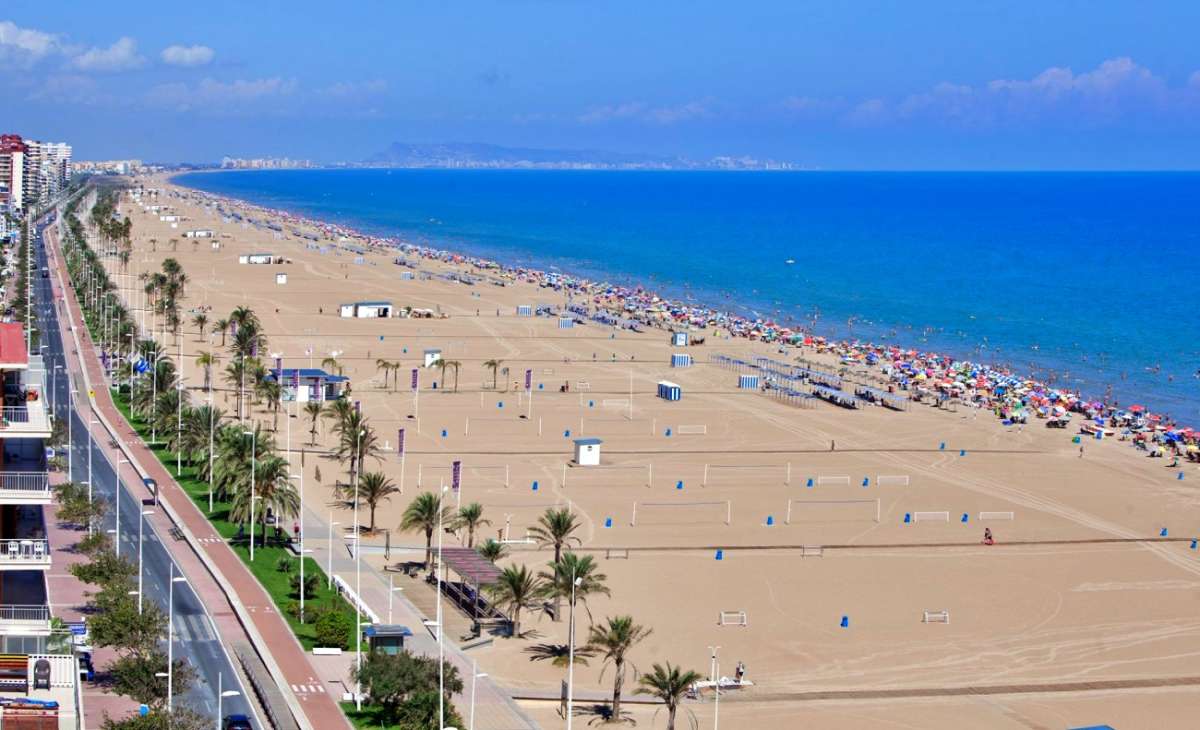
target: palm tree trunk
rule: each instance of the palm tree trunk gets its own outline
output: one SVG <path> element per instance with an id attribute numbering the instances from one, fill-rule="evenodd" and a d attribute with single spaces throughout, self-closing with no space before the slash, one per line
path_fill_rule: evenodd
<path id="1" fill-rule="evenodd" d="M 428 569 L 431 567 L 432 555 L 432 529 L 427 529 L 426 531 L 427 543 L 425 561 L 425 568 Z"/>
<path id="2" fill-rule="evenodd" d="M 621 693 L 624 677 L 624 660 L 619 660 L 615 662 L 615 673 L 613 697 L 612 703 L 613 711 L 612 721 L 620 722 L 620 715 Z"/>
<path id="3" fill-rule="evenodd" d="M 376 506 L 374 502 L 369 502 L 370 520 L 369 532 L 374 534 L 375 528 L 375 514 Z"/>
<path id="4" fill-rule="evenodd" d="M 668 721 L 666 730 L 674 730 L 675 726 L 675 721 L 676 707 L 675 703 L 668 706 Z"/>

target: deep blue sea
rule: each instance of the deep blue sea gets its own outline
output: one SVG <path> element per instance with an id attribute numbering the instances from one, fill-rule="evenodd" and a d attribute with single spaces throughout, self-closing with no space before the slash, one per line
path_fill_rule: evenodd
<path id="1" fill-rule="evenodd" d="M 202 173 L 175 178 L 188 186 L 358 228 L 518 264 L 528 264 L 653 288 L 660 292 L 725 308 L 813 325 L 820 334 L 887 341 L 1005 364 L 1101 398 L 1110 385 L 1121 404 L 1140 402 L 1200 426 L 1200 193 L 1200 173 L 810 173 L 382 170 L 306 170 Z"/>

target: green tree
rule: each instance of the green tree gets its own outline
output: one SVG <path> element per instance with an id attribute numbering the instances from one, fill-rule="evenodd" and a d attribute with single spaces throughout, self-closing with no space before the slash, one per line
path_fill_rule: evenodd
<path id="1" fill-rule="evenodd" d="M 554 550 L 554 563 L 560 562 L 563 548 L 570 543 L 581 544 L 581 540 L 574 535 L 581 524 L 568 507 L 559 509 L 549 508 L 540 516 L 537 524 L 529 530 L 529 534 L 538 541 L 540 547 L 552 546 Z"/>
<path id="2" fill-rule="evenodd" d="M 489 538 L 477 547 L 477 551 L 480 555 L 494 564 L 508 553 L 505 545 L 493 539 Z"/>
<path id="3" fill-rule="evenodd" d="M 404 511 L 400 527 L 400 531 L 423 531 L 426 539 L 425 567 L 433 571 L 433 562 L 432 537 L 440 522 L 445 524 L 451 521 L 450 508 L 442 504 L 441 496 L 427 491 L 417 496 Z"/>
<path id="4" fill-rule="evenodd" d="M 123 718 L 114 719 L 105 712 L 101 725 L 101 730 L 211 730 L 213 723 L 211 716 L 201 714 L 189 707 L 184 707 L 176 698 L 172 711 L 168 712 L 165 707 L 154 707 L 145 717 L 136 712 Z"/>
<path id="5" fill-rule="evenodd" d="M 307 601 L 315 596 L 319 579 L 318 575 L 309 572 L 305 574 L 303 583 L 304 585 L 304 597 Z M 299 598 L 301 582 L 299 573 L 293 571 L 289 580 L 290 591 L 289 595 Z M 289 562 L 291 558 L 286 556 Z"/>
<path id="6" fill-rule="evenodd" d="M 598 566 L 591 555 L 581 556 L 572 552 L 566 552 L 559 561 L 548 563 L 550 570 L 539 572 L 539 578 L 543 583 L 545 595 L 553 598 L 557 607 L 563 599 L 570 601 L 573 595 L 575 603 L 582 601 L 586 607 L 588 596 L 598 594 L 611 595 L 610 589 L 605 585 L 606 575 L 598 572 Z M 556 607 L 555 620 L 561 620 Z"/>
<path id="7" fill-rule="evenodd" d="M 317 401 L 308 401 L 304 407 L 304 411 L 310 420 L 310 444 L 315 445 L 319 429 L 319 421 L 323 413 L 324 409 L 321 403 Z"/>
<path id="8" fill-rule="evenodd" d="M 390 499 L 392 495 L 399 493 L 399 489 L 391 479 L 381 472 L 364 472 L 359 479 L 358 492 L 359 499 L 367 504 L 370 514 L 368 533 L 375 533 L 375 513 L 379 504 Z"/>
<path id="9" fill-rule="evenodd" d="M 443 725 L 439 725 L 437 715 L 439 679 L 439 662 L 433 657 L 415 656 L 406 651 L 395 654 L 372 652 L 366 656 L 360 670 L 352 668 L 352 677 L 365 688 L 374 706 L 380 709 L 378 719 L 388 726 L 419 729 L 453 726 L 462 727 L 461 720 L 453 710 L 451 700 L 454 695 L 463 691 L 463 682 L 455 666 L 446 662 L 441 679 L 445 689 L 444 704 L 446 712 Z M 428 711 L 432 705 L 432 717 Z"/>
<path id="10" fill-rule="evenodd" d="M 483 517 L 483 508 L 481 504 L 472 502 L 461 507 L 452 522 L 452 529 L 458 530 L 463 528 L 467 529 L 468 534 L 467 547 L 473 548 L 476 530 L 481 526 L 491 524 L 491 522 Z"/>
<path id="11" fill-rule="evenodd" d="M 192 324 L 198 328 L 199 332 L 199 342 L 204 340 L 205 331 L 208 323 L 208 316 L 202 312 L 194 315 L 192 319 Z"/>
<path id="12" fill-rule="evenodd" d="M 655 663 L 651 672 L 640 677 L 638 693 L 652 696 L 665 704 L 668 711 L 667 730 L 674 730 L 676 713 L 680 702 L 691 686 L 703 677 L 692 670 L 684 670 L 668 661 L 665 666 Z"/>
<path id="13" fill-rule="evenodd" d="M 141 703 L 155 707 L 164 706 L 167 695 L 167 678 L 155 676 L 160 672 L 166 672 L 168 664 L 167 657 L 164 651 L 157 649 L 145 655 L 132 654 L 119 657 L 107 666 L 113 680 L 113 689 L 119 694 L 125 695 Z M 187 660 L 179 659 L 174 661 L 172 671 L 172 681 L 174 692 L 180 695 L 184 694 L 191 686 L 195 678 L 195 671 Z"/>
<path id="14" fill-rule="evenodd" d="M 543 592 L 542 582 L 535 573 L 522 566 L 510 566 L 504 569 L 498 577 L 496 582 L 489 587 L 495 601 L 506 608 L 511 617 L 514 636 L 520 638 L 520 617 L 523 610 L 532 609 L 538 606 Z"/>
<path id="15" fill-rule="evenodd" d="M 315 637 L 318 645 L 324 647 L 346 648 L 349 644 L 350 635 L 353 628 L 354 618 L 335 608 L 326 607 L 319 610 L 314 625 Z"/>
<path id="16" fill-rule="evenodd" d="M 219 362 L 219 356 L 214 353 L 206 351 L 200 351 L 196 357 L 196 365 L 203 368 L 204 374 L 204 382 L 203 389 L 207 392 L 211 392 L 212 370 Z"/>
<path id="17" fill-rule="evenodd" d="M 631 649 L 650 635 L 653 631 L 636 623 L 630 615 L 608 617 L 604 624 L 590 626 L 587 648 L 602 655 L 606 664 L 611 664 L 614 670 L 614 684 L 612 706 L 612 719 L 621 722 L 621 697 L 628 654 Z"/>
<path id="18" fill-rule="evenodd" d="M 242 488 L 233 494 L 230 506 L 229 519 L 239 523 L 248 523 L 252 516 L 262 526 L 257 535 L 265 546 L 269 517 L 274 516 L 276 523 L 297 517 L 299 513 L 299 492 L 290 478 L 288 462 L 285 458 L 272 454 L 254 463 L 253 488 Z M 257 502 L 252 508 L 252 499 Z"/>

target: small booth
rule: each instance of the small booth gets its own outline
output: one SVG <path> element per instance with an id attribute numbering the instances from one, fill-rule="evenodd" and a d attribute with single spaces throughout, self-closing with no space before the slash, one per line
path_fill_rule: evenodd
<path id="1" fill-rule="evenodd" d="M 692 357 L 688 354 L 683 354 L 675 353 L 671 355 L 670 367 L 675 368 L 684 368 L 692 366 Z"/>
<path id="2" fill-rule="evenodd" d="M 273 368 L 268 371 L 267 379 L 279 382 L 282 390 L 282 400 L 286 402 L 294 401 L 301 402 L 324 402 L 337 400 L 343 397 L 350 378 L 328 373 L 322 369 L 314 368 L 289 368 L 281 369 Z"/>
<path id="3" fill-rule="evenodd" d="M 580 466 L 596 466 L 600 465 L 600 448 L 603 440 L 597 438 L 582 438 L 574 440 L 574 462 Z"/>
<path id="4" fill-rule="evenodd" d="M 682 392 L 681 387 L 677 384 L 667 381 L 660 381 L 657 385 L 657 396 L 668 401 L 677 401 L 681 400 Z"/>
<path id="5" fill-rule="evenodd" d="M 278 285 L 285 285 L 287 282 L 287 273 L 277 273 L 275 276 L 275 283 Z"/>
<path id="6" fill-rule="evenodd" d="M 516 306 L 516 315 L 519 317 L 528 317 L 532 316 L 532 305 L 524 304 Z"/>
<path id="7" fill-rule="evenodd" d="M 682 332 L 676 331 L 671 333 L 671 345 L 677 347 L 685 347 L 689 345 L 689 337 L 687 332 Z"/>
<path id="8" fill-rule="evenodd" d="M 365 301 L 340 305 L 340 317 L 345 318 L 387 318 L 391 316 L 393 306 L 391 302 L 383 301 Z"/>
<path id="9" fill-rule="evenodd" d="M 428 368 L 433 366 L 434 364 L 442 359 L 442 351 L 439 349 L 433 348 L 435 349 L 428 349 L 424 350 L 424 367 Z"/>
<path id="10" fill-rule="evenodd" d="M 567 329 L 574 328 L 575 324 L 574 318 L 570 317 L 560 317 L 558 321 L 558 329 Z"/>
<path id="11" fill-rule="evenodd" d="M 379 651 L 391 655 L 401 654 L 404 650 L 406 638 L 414 636 L 412 632 L 407 626 L 392 624 L 372 624 L 366 627 L 364 634 L 368 640 L 368 645 L 371 652 Z"/>
<path id="12" fill-rule="evenodd" d="M 757 390 L 760 386 L 760 377 L 756 374 L 740 374 L 738 381 L 738 389 L 750 389 Z"/>
<path id="13" fill-rule="evenodd" d="M 403 280 L 410 281 L 414 279 L 413 272 L 409 271 L 403 271 L 400 275 L 400 279 Z"/>
<path id="14" fill-rule="evenodd" d="M 214 231 L 205 229 L 195 229 L 186 231 L 183 235 L 187 238 L 214 238 Z"/>

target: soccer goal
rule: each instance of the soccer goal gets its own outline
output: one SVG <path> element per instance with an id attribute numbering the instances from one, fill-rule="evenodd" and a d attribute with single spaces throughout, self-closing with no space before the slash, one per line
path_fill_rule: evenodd
<path id="1" fill-rule="evenodd" d="M 821 500 L 797 499 L 789 499 L 786 510 L 785 523 L 790 525 L 794 522 L 823 522 L 871 520 L 876 523 L 880 522 L 881 508 L 881 499 L 869 499 Z"/>
<path id="2" fill-rule="evenodd" d="M 1015 514 L 1011 511 L 984 511 L 978 513 L 978 518 L 980 521 L 989 520 L 1015 520 Z"/>
<path id="3" fill-rule="evenodd" d="M 948 610 L 941 610 L 933 611 L 927 610 L 923 612 L 922 623 L 937 623 L 950 624 L 950 615 Z"/>
<path id="4" fill-rule="evenodd" d="M 816 484 L 819 486 L 849 486 L 851 483 L 851 479 L 849 476 L 823 475 L 817 477 Z"/>
<path id="5" fill-rule="evenodd" d="M 949 511 L 925 511 L 923 512 L 913 512 L 912 515 L 913 522 L 949 522 Z"/>
<path id="6" fill-rule="evenodd" d="M 718 626 L 737 626 L 748 627 L 748 612 L 744 611 L 719 611 Z"/>
<path id="7" fill-rule="evenodd" d="M 715 500 L 711 501 L 667 502 L 634 502 L 630 526 L 637 526 L 640 519 L 642 524 L 676 525 L 695 524 L 713 524 L 719 522 L 730 526 L 732 514 L 731 500 Z"/>
<path id="8" fill-rule="evenodd" d="M 878 475 L 876 478 L 876 484 L 879 486 L 910 486 L 910 475 Z"/>
<path id="9" fill-rule="evenodd" d="M 679 435 L 707 435 L 707 424 L 701 424 L 681 425 L 683 424 L 676 426 L 675 433 Z"/>

